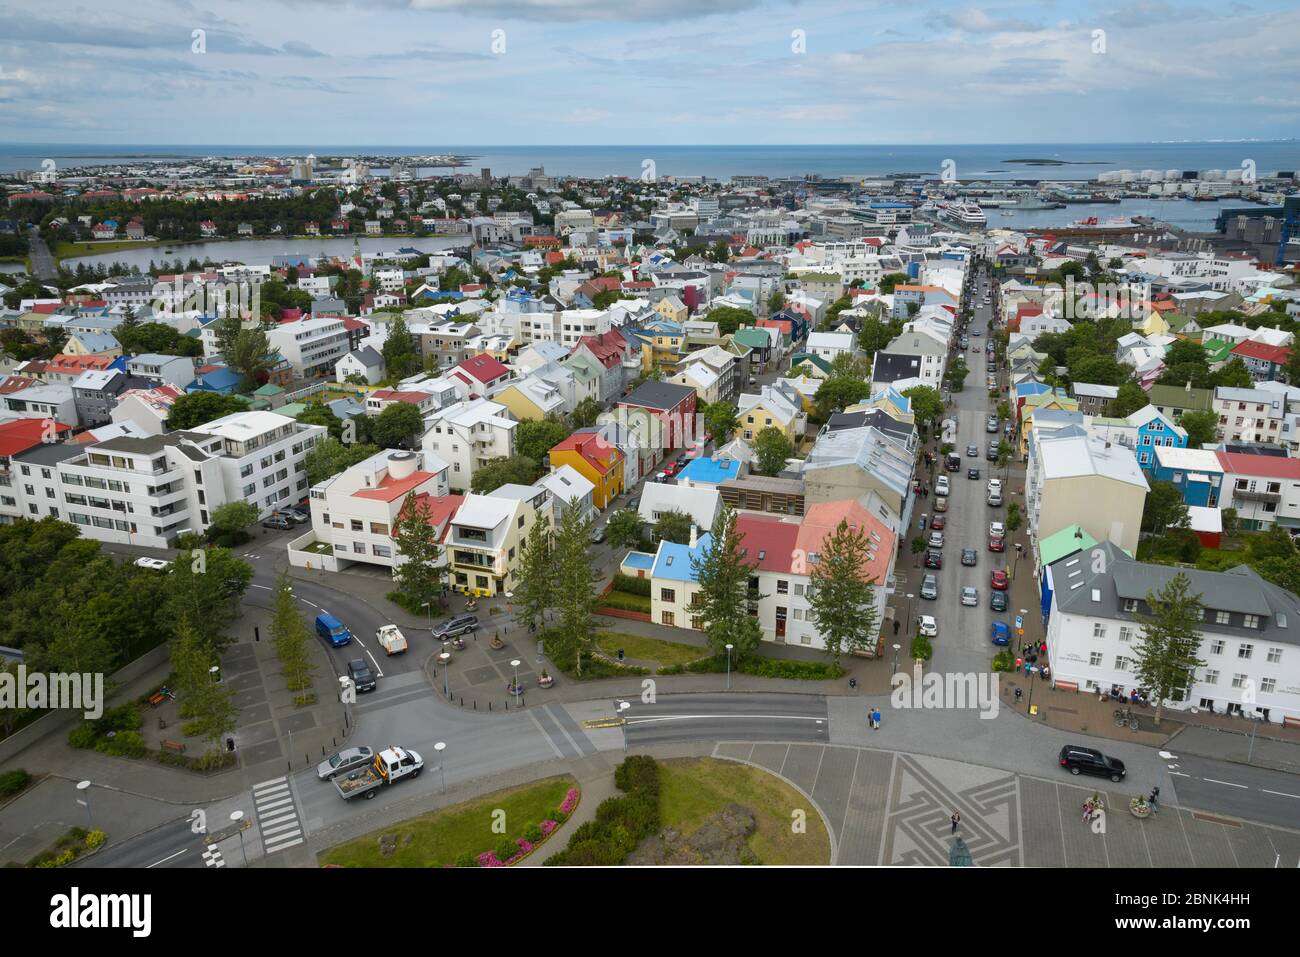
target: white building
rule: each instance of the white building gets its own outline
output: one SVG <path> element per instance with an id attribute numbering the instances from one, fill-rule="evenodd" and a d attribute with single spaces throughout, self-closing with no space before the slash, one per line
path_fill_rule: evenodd
<path id="1" fill-rule="evenodd" d="M 472 477 L 479 467 L 494 458 L 507 457 L 514 454 L 514 437 L 518 422 L 510 417 L 506 407 L 496 402 L 482 398 L 459 402 L 438 411 L 424 419 L 426 431 L 422 440 L 422 449 L 435 453 L 450 464 L 449 485 L 454 492 L 463 493 L 469 490 Z"/>
<path id="2" fill-rule="evenodd" d="M 334 317 L 317 317 L 282 323 L 267 330 L 267 337 L 270 343 L 291 365 L 297 374 L 305 377 L 332 376 L 337 362 L 349 352 L 349 335 L 343 319 Z"/>

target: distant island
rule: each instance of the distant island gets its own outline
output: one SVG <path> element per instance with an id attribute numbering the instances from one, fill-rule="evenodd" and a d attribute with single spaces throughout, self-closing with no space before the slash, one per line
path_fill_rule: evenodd
<path id="1" fill-rule="evenodd" d="M 1086 165 L 1092 165 L 1107 164 L 1112 161 L 1066 161 L 1054 159 L 1040 158 L 1024 158 L 1020 159 L 1008 159 L 1001 161 L 1010 164 L 1045 166 Z"/>

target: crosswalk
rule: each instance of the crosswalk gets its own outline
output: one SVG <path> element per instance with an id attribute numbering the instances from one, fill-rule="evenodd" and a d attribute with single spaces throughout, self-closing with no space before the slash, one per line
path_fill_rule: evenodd
<path id="1" fill-rule="evenodd" d="M 215 846 L 207 849 L 202 853 L 202 857 L 207 867 L 215 867 L 220 868 L 226 866 L 223 856 L 220 850 Z"/>
<path id="2" fill-rule="evenodd" d="M 252 788 L 254 806 L 265 853 L 269 855 L 303 843 L 304 839 L 294 797 L 287 778 L 282 776 L 256 785 Z"/>

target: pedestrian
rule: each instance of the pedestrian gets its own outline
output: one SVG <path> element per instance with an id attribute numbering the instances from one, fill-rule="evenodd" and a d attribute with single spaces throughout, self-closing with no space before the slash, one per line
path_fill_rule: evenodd
<path id="1" fill-rule="evenodd" d="M 1153 812 L 1158 811 L 1158 799 L 1160 791 L 1160 787 L 1154 786 L 1150 794 L 1148 802 L 1151 806 Z"/>
<path id="2" fill-rule="evenodd" d="M 874 728 L 878 730 L 881 725 L 881 713 L 878 708 L 873 710 L 873 716 Z"/>
<path id="3" fill-rule="evenodd" d="M 960 813 L 955 809 L 950 819 L 951 825 L 951 834 L 955 835 L 960 823 Z"/>
<path id="4" fill-rule="evenodd" d="M 895 636 L 897 636 L 899 632 L 900 624 L 899 620 L 895 619 L 893 623 L 893 631 Z"/>
<path id="5" fill-rule="evenodd" d="M 1093 813 L 1094 807 L 1092 800 L 1088 798 L 1083 805 L 1083 822 L 1086 823 L 1090 821 Z"/>

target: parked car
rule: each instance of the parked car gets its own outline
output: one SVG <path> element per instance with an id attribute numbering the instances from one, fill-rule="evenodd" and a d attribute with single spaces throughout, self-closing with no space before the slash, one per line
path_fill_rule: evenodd
<path id="1" fill-rule="evenodd" d="M 936 619 L 932 616 L 926 615 L 922 615 L 920 621 L 919 630 L 921 635 L 927 637 L 936 637 L 938 632 Z"/>
<path id="2" fill-rule="evenodd" d="M 935 494 L 938 496 L 947 496 L 950 492 L 950 486 L 948 476 L 944 475 L 939 477 L 936 481 L 935 488 Z"/>
<path id="3" fill-rule="evenodd" d="M 373 760 L 374 754 L 373 750 L 367 746 L 358 746 L 343 749 L 321 762 L 317 768 L 318 778 L 323 781 L 328 780 L 338 774 L 345 774 L 366 766 Z"/>
<path id="4" fill-rule="evenodd" d="M 593 544 L 602 544 L 605 540 L 605 530 L 602 526 L 597 528 L 593 529 L 591 536 L 591 540 Z"/>
<path id="5" fill-rule="evenodd" d="M 978 592 L 976 588 L 971 586 L 962 587 L 961 594 L 961 605 L 971 607 L 977 607 L 979 603 Z"/>
<path id="6" fill-rule="evenodd" d="M 998 521 L 990 522 L 989 531 L 989 535 L 1005 536 L 1005 526 L 1003 522 Z"/>
<path id="7" fill-rule="evenodd" d="M 998 425 L 996 420 L 990 417 L 986 424 L 986 433 L 996 433 L 998 430 Z"/>
<path id="8" fill-rule="evenodd" d="M 1006 570 L 993 570 L 991 574 L 990 588 L 1006 591 L 1008 589 L 1009 581 Z"/>
<path id="9" fill-rule="evenodd" d="M 924 566 L 929 568 L 942 569 L 942 553 L 934 549 L 929 549 L 926 553 L 924 561 Z"/>
<path id="10" fill-rule="evenodd" d="M 310 510 L 301 506 L 296 505 L 281 509 L 280 514 L 288 519 L 295 524 L 307 524 L 311 522 Z"/>
<path id="11" fill-rule="evenodd" d="M 928 543 L 930 548 L 935 549 L 942 549 L 944 545 L 944 533 L 941 531 L 932 531 L 929 537 Z"/>
<path id="12" fill-rule="evenodd" d="M 1004 503 L 1000 492 L 989 492 L 987 498 L 987 504 L 991 507 L 999 507 Z"/>
<path id="13" fill-rule="evenodd" d="M 1001 494 L 1002 490 L 1002 483 L 1000 479 L 996 478 L 990 478 L 987 488 L 990 493 L 996 492 Z"/>
<path id="14" fill-rule="evenodd" d="M 975 566 L 977 563 L 977 553 L 975 549 L 971 548 L 966 548 L 961 550 L 961 564 L 964 566 Z"/>
<path id="15" fill-rule="evenodd" d="M 153 571 L 165 571 L 169 570 L 171 563 L 167 560 L 147 556 L 137 558 L 133 564 L 137 567 Z"/>
<path id="16" fill-rule="evenodd" d="M 1007 623 L 1003 621 L 993 621 L 991 628 L 991 640 L 994 645 L 1005 646 L 1009 645 L 1010 639 L 1010 632 Z"/>
<path id="17" fill-rule="evenodd" d="M 1005 538 L 1001 535 L 990 534 L 989 539 L 989 550 L 995 552 L 1005 552 Z"/>
<path id="18" fill-rule="evenodd" d="M 434 640 L 446 640 L 475 631 L 478 623 L 476 616 L 471 614 L 452 616 L 431 629 L 431 633 Z"/>
<path id="19" fill-rule="evenodd" d="M 1002 590 L 991 590 L 990 595 L 990 608 L 995 611 L 1004 612 L 1007 610 L 1008 604 L 1007 592 Z"/>
<path id="20" fill-rule="evenodd" d="M 934 511 L 937 513 L 942 513 L 947 511 L 948 507 L 947 497 L 937 497 L 934 504 Z"/>
<path id="21" fill-rule="evenodd" d="M 289 518 L 282 514 L 274 514 L 263 520 L 261 524 L 263 528 L 278 530 L 288 530 L 292 528 L 293 524 Z"/>
<path id="22" fill-rule="evenodd" d="M 938 588 L 937 577 L 932 574 L 926 574 L 923 579 L 920 592 L 921 597 L 927 599 L 937 599 L 938 595 Z"/>
<path id="23" fill-rule="evenodd" d="M 990 443 L 987 449 L 986 455 L 986 459 L 991 462 L 996 462 L 998 459 L 998 449 L 996 444 Z"/>
<path id="24" fill-rule="evenodd" d="M 359 658 L 347 661 L 347 672 L 354 684 L 358 693 L 372 691 L 376 688 L 376 679 L 364 659 Z"/>
<path id="25" fill-rule="evenodd" d="M 937 515 L 930 524 L 931 530 L 942 531 L 946 526 L 946 515 Z"/>
<path id="26" fill-rule="evenodd" d="M 1066 744 L 1061 750 L 1058 757 L 1059 765 L 1067 769 L 1072 775 L 1087 774 L 1105 777 L 1116 784 L 1126 776 L 1126 767 L 1121 760 L 1109 757 L 1094 749 L 1081 746 Z"/>

